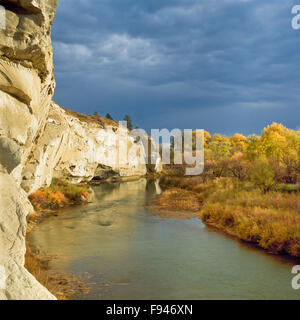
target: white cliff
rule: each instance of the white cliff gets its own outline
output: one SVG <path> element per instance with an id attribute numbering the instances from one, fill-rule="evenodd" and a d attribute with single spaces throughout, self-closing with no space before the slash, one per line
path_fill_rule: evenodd
<path id="1" fill-rule="evenodd" d="M 124 176 L 143 175 L 147 172 L 147 167 L 143 160 L 145 156 L 145 149 L 132 138 L 127 136 L 127 130 L 112 121 L 106 121 L 102 118 L 89 117 L 71 112 L 60 107 L 52 101 L 55 86 L 50 31 L 58 0 L 9 0 L 0 2 L 5 7 L 6 25 L 5 29 L 0 29 L 0 189 L 0 272 L 4 268 L 6 276 L 5 288 L 0 287 L 0 299 L 55 299 L 24 267 L 26 224 L 26 217 L 33 209 L 27 198 L 28 194 L 42 187 L 50 184 L 53 177 L 63 177 L 73 182 L 88 181 L 94 178 L 103 178 L 110 175 Z M 162 164 L 158 158 L 154 170 L 160 170 Z M 120 151 L 125 145 L 128 151 L 125 158 Z"/>
<path id="2" fill-rule="evenodd" d="M 146 159 L 146 154 L 143 145 L 135 142 L 126 129 L 115 122 L 98 117 L 89 117 L 65 110 L 56 104 L 52 102 L 50 108 L 46 123 L 32 147 L 32 149 L 27 161 L 22 167 L 22 181 L 21 185 L 29 194 L 39 188 L 50 184 L 52 177 L 67 179 L 75 184 L 82 181 L 89 181 L 95 178 L 104 178 L 110 175 L 123 177 L 128 176 L 139 176 L 147 174 Z M 124 145 L 127 145 L 127 149 L 123 150 Z M 85 117 L 80 120 L 80 116 Z"/>

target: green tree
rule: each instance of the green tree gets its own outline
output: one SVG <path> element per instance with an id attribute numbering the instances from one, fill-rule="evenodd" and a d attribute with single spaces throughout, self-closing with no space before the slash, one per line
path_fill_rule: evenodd
<path id="1" fill-rule="evenodd" d="M 97 111 L 95 111 L 94 114 L 94 116 L 98 116 L 99 115 Z"/>
<path id="2" fill-rule="evenodd" d="M 267 159 L 263 157 L 259 158 L 260 159 L 255 160 L 253 167 L 251 169 L 250 177 L 251 181 L 265 193 L 271 190 L 275 183 L 275 176 L 274 172 L 269 163 Z"/>
<path id="3" fill-rule="evenodd" d="M 108 113 L 106 115 L 106 119 L 113 120 L 112 116 Z"/>
<path id="4" fill-rule="evenodd" d="M 232 150 L 232 144 L 229 138 L 218 134 L 215 134 L 211 139 L 210 143 L 209 144 L 209 155 L 210 159 L 217 161 L 221 160 L 225 158 L 229 158 L 231 156 Z"/>
<path id="5" fill-rule="evenodd" d="M 127 122 L 127 127 L 129 131 L 132 131 L 133 129 L 133 125 L 131 117 L 129 115 L 125 115 L 123 120 Z"/>
<path id="6" fill-rule="evenodd" d="M 245 156 L 248 160 L 252 161 L 258 158 L 262 153 L 262 151 L 260 145 L 260 137 L 254 134 L 252 134 L 247 138 L 247 142 L 245 150 Z"/>

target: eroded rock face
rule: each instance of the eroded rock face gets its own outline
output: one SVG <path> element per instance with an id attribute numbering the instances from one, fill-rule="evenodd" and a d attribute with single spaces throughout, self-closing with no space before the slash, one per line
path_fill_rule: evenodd
<path id="1" fill-rule="evenodd" d="M 34 141 L 45 124 L 55 86 L 50 32 L 50 26 L 55 13 L 57 0 L 11 0 L 7 1 L 1 0 L 0 4 L 5 7 L 6 29 L 0 29 L 0 136 L 12 140 L 4 145 L 0 143 L 0 154 L 7 154 L 7 145 L 12 145 L 14 141 L 19 147 L 18 154 L 22 161 L 13 168 L 11 163 L 8 168 L 7 159 L 0 158 L 1 164 L 13 175 L 17 182 L 21 182 L 21 173 L 31 151 Z"/>
<path id="2" fill-rule="evenodd" d="M 50 25 L 55 13 L 56 0 L 17 0 L 5 1 L 1 0 L 0 4 L 5 7 L 6 28 L 0 30 L 0 186 L 1 190 L 0 197 L 0 267 L 5 269 L 5 288 L 0 287 L 0 299 L 55 299 L 24 267 L 26 220 L 27 214 L 33 210 L 28 200 L 25 191 L 21 189 L 20 184 L 22 178 L 21 173 L 31 151 L 32 146 L 39 132 L 44 125 L 49 109 L 55 84 L 53 75 L 52 52 L 50 34 Z"/>
<path id="3" fill-rule="evenodd" d="M 145 150 L 132 138 L 128 136 L 127 130 L 114 122 L 92 121 L 87 116 L 77 115 L 58 106 L 52 100 L 55 86 L 50 29 L 58 0 L 0 0 L 0 5 L 5 6 L 6 25 L 5 29 L 0 29 L 0 191 L 0 272 L 4 266 L 6 274 L 6 288 L 2 290 L 0 278 L 0 299 L 56 299 L 31 276 L 24 267 L 26 217 L 33 209 L 27 198 L 28 194 L 50 184 L 53 177 L 65 178 L 73 182 L 88 181 L 94 178 L 100 179 L 112 175 L 127 176 L 144 175 L 148 170 L 144 162 Z M 155 166 L 150 169 L 158 171 L 162 168 L 159 157 Z M 126 146 L 128 151 L 125 158 L 122 149 Z"/>
<path id="4" fill-rule="evenodd" d="M 107 124 L 103 118 L 102 124 L 96 121 L 78 119 L 75 113 L 71 114 L 53 102 L 50 107 L 46 123 L 35 142 L 26 164 L 23 168 L 21 186 L 28 193 L 33 192 L 39 188 L 50 184 L 53 177 L 66 179 L 73 183 L 92 180 L 93 178 L 102 179 L 112 176 L 140 176 L 147 173 L 147 168 L 145 162 L 145 152 L 144 147 L 134 142 L 136 141 L 128 135 L 128 131 L 124 127 L 120 127 L 118 123 L 110 121 Z M 122 151 L 124 145 L 127 145 L 127 150 Z"/>
<path id="5" fill-rule="evenodd" d="M 5 269 L 5 287 L 0 288 L 0 300 L 7 299 L 55 299 L 55 297 L 51 294 L 41 285 L 35 279 L 24 267 L 25 244 L 26 224 L 26 219 L 27 213 L 33 210 L 25 192 L 21 188 L 17 186 L 12 176 L 8 175 L 2 167 L 0 170 L 0 184 L 1 188 L 0 199 L 0 266 Z"/>

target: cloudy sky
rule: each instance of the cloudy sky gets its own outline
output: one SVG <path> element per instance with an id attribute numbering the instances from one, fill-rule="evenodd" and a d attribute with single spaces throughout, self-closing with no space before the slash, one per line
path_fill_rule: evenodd
<path id="1" fill-rule="evenodd" d="M 55 60 L 55 73 L 57 84 L 55 99 L 59 104 L 77 111 L 91 114 L 95 112 L 104 115 L 108 112 L 118 121 L 127 113 L 131 115 L 135 124 L 144 129 L 157 128 L 205 129 L 213 133 L 232 134 L 236 132 L 247 134 L 260 132 L 263 127 L 276 120 L 291 128 L 300 127 L 300 30 L 296 31 L 291 28 L 291 9 L 299 0 L 147 0 L 60 0 L 52 31 Z"/>

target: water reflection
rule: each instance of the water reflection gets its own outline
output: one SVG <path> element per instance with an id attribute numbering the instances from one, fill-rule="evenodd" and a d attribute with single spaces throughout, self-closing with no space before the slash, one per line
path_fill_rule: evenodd
<path id="1" fill-rule="evenodd" d="M 197 219 L 186 220 L 164 219 L 152 215 L 144 209 L 145 202 L 161 192 L 157 181 L 142 180 L 116 184 L 106 184 L 95 188 L 96 201 L 84 207 L 74 207 L 69 209 L 62 215 L 48 219 L 32 232 L 29 239 L 42 253 L 55 254 L 58 258 L 52 261 L 52 267 L 66 272 L 80 274 L 87 272 L 91 275 L 92 289 L 88 295 L 77 297 L 79 299 L 236 299 L 300 299 L 300 293 L 291 289 L 291 267 L 294 262 L 275 258 L 231 239 L 221 234 L 208 229 Z"/>

